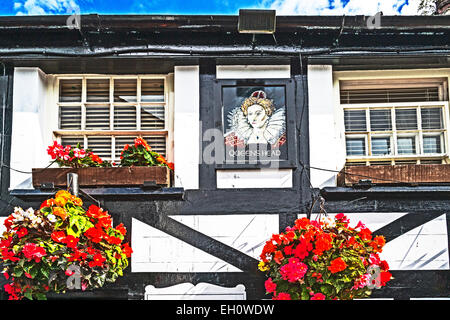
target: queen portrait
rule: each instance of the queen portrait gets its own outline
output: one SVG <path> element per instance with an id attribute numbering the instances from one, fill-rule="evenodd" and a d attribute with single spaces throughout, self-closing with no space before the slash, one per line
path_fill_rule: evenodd
<path id="1" fill-rule="evenodd" d="M 262 89 L 254 92 L 242 102 L 241 106 L 232 109 L 227 116 L 229 130 L 224 136 L 226 145 L 231 146 L 245 147 L 249 144 L 269 144 L 274 148 L 278 148 L 286 142 L 286 133 L 285 108 L 283 107 L 276 109 L 272 100 L 267 98 L 266 94 Z"/>

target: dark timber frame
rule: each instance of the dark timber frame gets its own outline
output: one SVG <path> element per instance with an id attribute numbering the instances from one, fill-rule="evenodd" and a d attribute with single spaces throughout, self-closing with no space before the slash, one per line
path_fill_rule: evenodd
<path id="1" fill-rule="evenodd" d="M 320 194 L 324 197 L 326 212 L 383 214 L 389 212 L 408 212 L 403 217 L 373 232 L 383 234 L 389 242 L 411 230 L 442 215 L 446 215 L 448 241 L 450 244 L 450 188 L 442 186 L 416 187 L 373 187 L 369 189 L 339 188 L 325 188 L 317 191 L 310 188 L 308 106 L 306 64 L 332 64 L 335 70 L 430 68 L 450 67 L 448 40 L 450 34 L 449 17 L 383 17 L 382 28 L 370 30 L 366 28 L 366 17 L 277 17 L 277 30 L 275 37 L 262 35 L 256 36 L 256 43 L 252 43 L 252 35 L 237 33 L 237 16 L 152 16 L 116 16 L 82 15 L 81 32 L 60 27 L 66 24 L 67 16 L 43 17 L 0 17 L 0 61 L 6 65 L 5 76 L 0 75 L 1 139 L 0 216 L 9 215 L 14 206 L 37 207 L 54 192 L 46 190 L 8 190 L 10 182 L 9 169 L 11 154 L 13 67 L 38 67 L 47 73 L 101 73 L 116 74 L 172 72 L 175 65 L 200 65 L 200 103 L 201 137 L 208 128 L 217 128 L 215 108 L 216 65 L 251 64 L 271 65 L 290 64 L 293 106 L 292 116 L 295 122 L 294 139 L 289 137 L 296 155 L 292 155 L 293 189 L 252 189 L 232 190 L 216 188 L 216 165 L 199 164 L 199 190 L 184 190 L 176 188 L 165 188 L 158 190 L 144 190 L 140 188 L 82 188 L 83 192 L 98 200 L 112 215 L 115 221 L 123 222 L 131 235 L 132 219 L 137 219 L 225 261 L 244 272 L 187 273 L 127 273 L 114 284 L 92 293 L 84 293 L 79 297 L 116 297 L 142 300 L 145 285 L 152 284 L 161 287 L 187 282 L 208 282 L 225 286 L 245 285 L 248 299 L 264 299 L 264 277 L 257 269 L 257 260 L 176 221 L 172 216 L 181 215 L 222 215 L 269 214 L 278 216 L 280 232 L 293 223 L 298 216 L 320 211 L 317 205 L 313 207 L 313 198 Z M 450 270 L 394 271 L 394 278 L 388 288 L 374 291 L 373 296 L 406 299 L 413 297 L 450 297 Z M 201 151 L 206 147 L 208 141 L 199 141 Z M 83 196 L 87 205 L 93 199 Z M 149 55 L 119 55 L 141 53 Z"/>

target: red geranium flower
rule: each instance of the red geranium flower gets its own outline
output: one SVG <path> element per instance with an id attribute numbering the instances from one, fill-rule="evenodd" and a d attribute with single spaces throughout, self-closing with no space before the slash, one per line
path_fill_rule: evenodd
<path id="1" fill-rule="evenodd" d="M 64 241 L 66 237 L 66 235 L 64 231 L 56 231 L 51 234 L 52 241 L 53 239 L 56 242 L 64 243 Z"/>
<path id="2" fill-rule="evenodd" d="M 122 248 L 122 252 L 126 255 L 127 258 L 131 257 L 131 253 L 133 252 L 131 248 L 128 244 L 129 243 L 125 243 L 124 245 L 123 243 L 121 250 Z"/>
<path id="3" fill-rule="evenodd" d="M 268 278 L 265 282 L 265 288 L 267 293 L 275 293 L 276 291 L 277 286 L 272 280 L 272 278 Z"/>
<path id="4" fill-rule="evenodd" d="M 100 254 L 98 253 L 93 256 L 93 261 L 91 261 L 89 262 L 89 266 L 92 268 L 97 266 L 101 267 L 103 266 L 103 262 L 107 260 Z"/>
<path id="5" fill-rule="evenodd" d="M 77 245 L 79 241 L 79 238 L 77 238 L 71 235 L 69 235 L 64 239 L 64 243 L 68 246 L 66 247 L 71 248 L 73 249 L 76 248 Z"/>
<path id="6" fill-rule="evenodd" d="M 291 297 L 289 293 L 279 293 L 278 295 L 274 296 L 273 300 L 291 300 Z"/>
<path id="7" fill-rule="evenodd" d="M 42 247 L 35 245 L 37 244 L 32 243 L 28 243 L 23 246 L 22 252 L 27 259 L 30 260 L 34 258 L 35 262 L 40 262 L 41 258 L 46 255 L 46 250 Z"/>
<path id="8" fill-rule="evenodd" d="M 126 235 L 126 229 L 124 225 L 122 224 L 124 223 L 122 223 L 118 225 L 115 229 L 118 231 L 124 236 Z"/>
<path id="9" fill-rule="evenodd" d="M 93 242 L 98 243 L 99 243 L 105 235 L 105 234 L 101 229 L 97 228 L 90 228 L 83 234 Z"/>
<path id="10" fill-rule="evenodd" d="M 28 234 L 28 230 L 24 227 L 23 227 L 21 228 L 17 231 L 17 234 L 20 239 L 21 238 L 27 235 Z"/>
<path id="11" fill-rule="evenodd" d="M 347 268 L 347 265 L 344 260 L 340 257 L 336 258 L 337 259 L 332 260 L 330 265 L 328 268 L 333 274 L 344 270 Z"/>
<path id="12" fill-rule="evenodd" d="M 320 293 L 317 293 L 313 295 L 310 300 L 325 300 L 326 296 L 324 294 Z"/>

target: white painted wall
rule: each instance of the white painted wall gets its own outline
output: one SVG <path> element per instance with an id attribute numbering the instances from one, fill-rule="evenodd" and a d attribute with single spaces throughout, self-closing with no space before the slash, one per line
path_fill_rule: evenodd
<path id="1" fill-rule="evenodd" d="M 11 168 L 29 172 L 33 168 L 39 168 L 48 166 L 50 159 L 46 152 L 47 147 L 52 140 L 52 132 L 48 129 L 50 122 L 47 102 L 52 88 L 50 84 L 52 80 L 38 68 L 15 68 L 14 74 L 13 95 L 13 112 L 12 135 L 11 158 Z M 31 174 L 25 174 L 10 170 L 10 188 L 32 189 L 31 178 Z"/>
<path id="2" fill-rule="evenodd" d="M 235 267 L 182 241 L 177 239 L 138 220 L 133 219 L 132 230 L 132 246 L 133 250 L 132 259 L 132 272 L 237 272 L 242 271 Z M 273 233 L 278 233 L 278 215 L 232 215 L 170 216 L 175 220 L 228 245 L 254 258 L 258 258 L 266 241 L 270 238 Z"/>
<path id="3" fill-rule="evenodd" d="M 199 106 L 200 96 L 199 81 L 199 66 L 176 66 L 174 69 L 174 146 L 175 178 L 175 187 L 182 187 L 186 189 L 199 189 L 199 169 L 200 147 L 200 127 Z"/>
<path id="4" fill-rule="evenodd" d="M 217 65 L 216 68 L 216 75 L 217 79 L 265 79 L 290 78 L 290 65 Z"/>
<path id="5" fill-rule="evenodd" d="M 292 169 L 273 169 L 263 168 L 265 169 L 249 170 L 216 170 L 217 180 L 217 188 L 288 188 L 292 188 L 293 184 Z"/>
<path id="6" fill-rule="evenodd" d="M 310 166 L 320 168 L 334 170 L 341 170 L 345 163 L 345 145 L 342 145 L 343 133 L 339 133 L 339 124 L 340 118 L 338 112 L 338 106 L 335 102 L 335 90 L 340 90 L 333 87 L 333 71 L 331 65 L 308 65 L 308 72 L 309 119 L 310 151 Z M 312 169 L 310 172 L 310 177 L 313 187 L 322 188 L 328 186 L 336 186 L 336 173 Z"/>
<path id="7" fill-rule="evenodd" d="M 383 249 L 380 257 L 388 262 L 391 270 L 447 270 L 450 268 L 448 251 L 449 247 L 447 235 L 445 213 L 443 215 L 416 228 L 387 243 Z M 381 235 L 375 231 L 407 214 L 405 213 L 372 213 L 352 213 L 346 215 L 350 220 L 350 226 L 355 227 L 359 220 L 366 225 L 375 235 Z M 334 216 L 334 214 L 329 214 L 329 216 Z"/>

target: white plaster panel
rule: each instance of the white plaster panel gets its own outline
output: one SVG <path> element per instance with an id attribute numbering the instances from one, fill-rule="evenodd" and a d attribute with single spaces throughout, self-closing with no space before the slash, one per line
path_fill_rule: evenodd
<path id="1" fill-rule="evenodd" d="M 147 225 L 139 220 L 133 219 L 132 244 L 133 253 L 131 266 L 132 272 L 215 272 L 219 271 L 226 272 L 240 272 L 241 270 L 219 259 L 159 230 Z"/>
<path id="2" fill-rule="evenodd" d="M 448 244 L 445 215 L 443 215 L 418 227 L 387 243 L 383 250 L 381 256 L 389 262 L 391 269 L 400 270 L 433 270 L 438 269 L 445 270 L 449 269 Z"/>
<path id="3" fill-rule="evenodd" d="M 293 184 L 292 169 L 256 169 L 251 170 L 216 170 L 217 188 L 292 188 Z"/>
<path id="4" fill-rule="evenodd" d="M 444 214 L 394 239 L 386 244 L 380 256 L 389 263 L 390 269 L 395 270 L 445 270 L 449 269 L 448 246 L 448 242 L 446 224 L 446 218 Z M 377 230 L 407 214 L 407 213 L 372 213 L 355 213 L 347 214 L 350 220 L 350 226 L 355 226 L 360 221 L 366 225 L 373 233 L 374 235 L 378 235 Z M 336 214 L 329 214 L 330 217 Z M 304 215 L 299 215 L 299 217 L 304 217 Z"/>
<path id="5" fill-rule="evenodd" d="M 190 216 L 191 217 L 179 216 L 172 216 L 170 217 L 188 226 L 236 249 L 256 259 L 258 258 L 262 251 L 264 244 L 274 233 L 278 233 L 278 215 L 267 215 L 259 214 L 257 215 L 222 215 L 218 216 L 214 215 Z"/>
<path id="6" fill-rule="evenodd" d="M 199 97 L 200 93 L 199 84 L 199 66 L 176 66 L 174 69 L 174 162 L 176 163 L 175 170 L 175 186 L 187 189 L 198 189 L 199 185 L 199 146 L 200 142 Z"/>
<path id="7" fill-rule="evenodd" d="M 46 100 L 48 88 L 46 75 L 39 68 L 15 68 L 14 74 L 13 93 L 13 114 L 12 135 L 11 158 L 11 167 L 18 170 L 30 172 L 33 167 L 43 167 L 48 165 L 50 160 L 46 152 L 47 147 L 51 139 L 51 130 L 47 130 L 46 125 Z M 32 189 L 31 180 L 31 175 L 10 170 L 10 188 L 17 188 Z"/>
<path id="8" fill-rule="evenodd" d="M 310 166 L 332 170 L 341 170 L 345 163 L 345 146 L 342 151 L 342 144 L 339 136 L 336 122 L 337 116 L 337 106 L 335 102 L 335 91 L 334 93 L 332 65 L 308 65 L 308 87 L 309 109 L 309 126 L 310 148 Z M 322 188 L 328 186 L 336 186 L 336 173 L 321 170 L 311 169 L 310 177 L 313 187 Z"/>
<path id="9" fill-rule="evenodd" d="M 291 78 L 290 65 L 217 65 L 216 68 L 216 75 L 217 79 L 268 79 Z"/>
<path id="10" fill-rule="evenodd" d="M 132 245 L 133 250 L 132 261 L 132 272 L 237 272 L 242 271 L 237 268 L 211 255 L 148 225 L 133 218 Z M 212 215 L 210 216 L 171 216 L 171 218 L 234 248 L 254 258 L 258 258 L 262 251 L 265 241 L 270 238 L 272 234 L 278 232 L 278 215 L 272 215 Z"/>
<path id="11" fill-rule="evenodd" d="M 7 217 L 0 217 L 0 235 L 2 234 L 4 234 L 2 233 L 6 231 L 6 227 L 4 225 L 4 221 L 5 221 Z"/>

